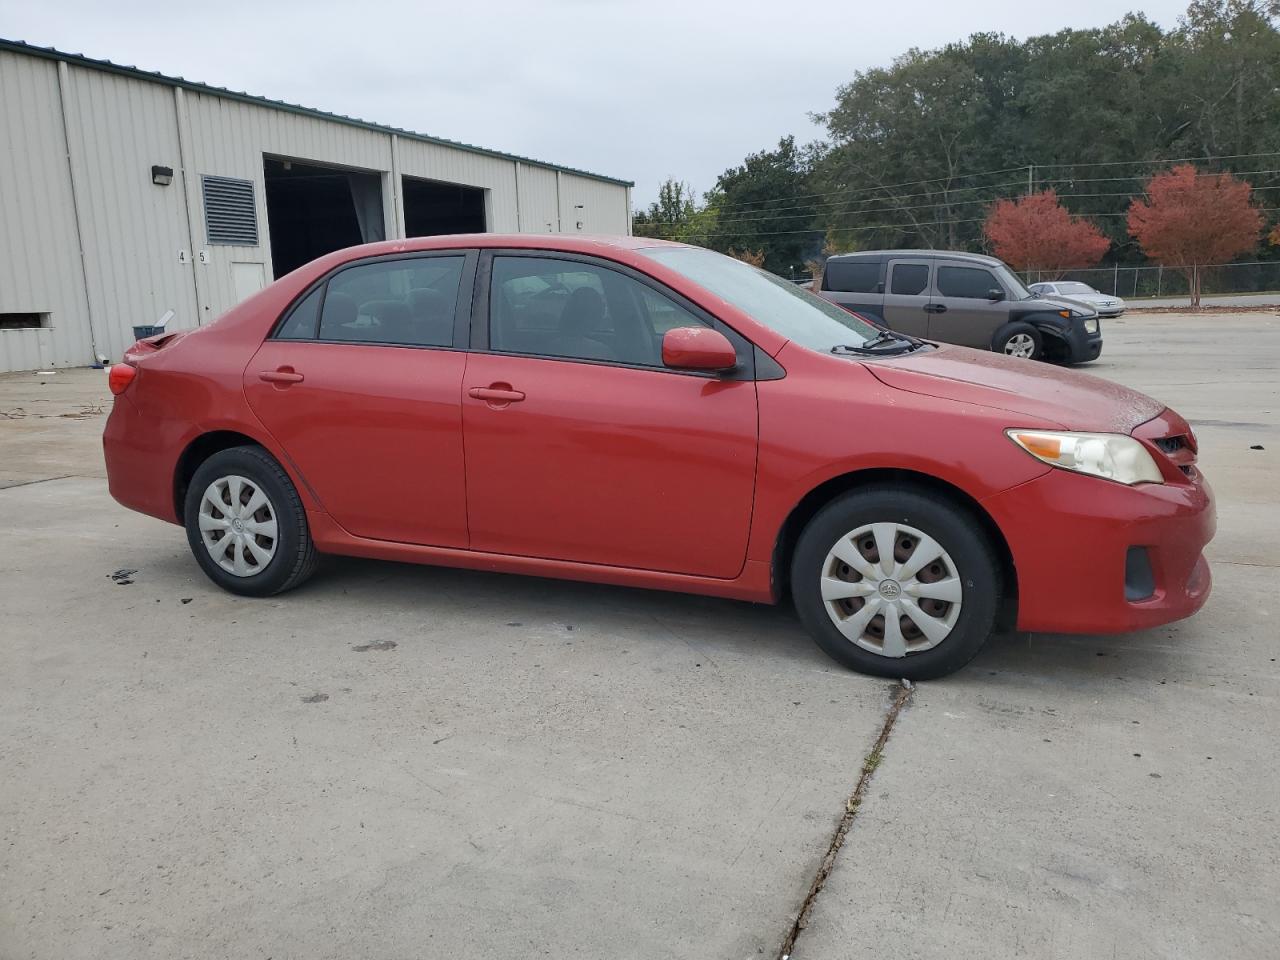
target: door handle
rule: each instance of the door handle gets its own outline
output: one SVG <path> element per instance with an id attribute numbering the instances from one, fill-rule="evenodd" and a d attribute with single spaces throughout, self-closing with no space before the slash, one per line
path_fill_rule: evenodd
<path id="1" fill-rule="evenodd" d="M 945 304 L 931 303 L 923 306 L 923 309 L 927 312 L 939 314 L 946 312 L 948 308 Z"/>
<path id="2" fill-rule="evenodd" d="M 525 393 L 511 388 L 509 384 L 496 383 L 488 387 L 474 387 L 469 389 L 468 393 L 471 398 L 483 400 L 494 406 L 504 406 L 511 403 L 523 401 L 525 397 Z"/>
<path id="3" fill-rule="evenodd" d="M 265 382 L 280 384 L 288 384 L 301 382 L 305 379 L 303 374 L 296 372 L 290 367 L 282 367 L 273 371 L 263 371 L 259 373 L 259 379 Z"/>

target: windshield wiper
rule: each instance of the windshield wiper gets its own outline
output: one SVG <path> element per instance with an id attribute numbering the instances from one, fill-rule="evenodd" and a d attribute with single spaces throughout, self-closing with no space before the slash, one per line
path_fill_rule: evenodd
<path id="1" fill-rule="evenodd" d="M 884 356 L 910 352 L 923 346 L 923 342 L 915 338 L 885 329 L 872 338 L 857 346 L 839 344 L 831 348 L 831 353 L 869 356 Z"/>

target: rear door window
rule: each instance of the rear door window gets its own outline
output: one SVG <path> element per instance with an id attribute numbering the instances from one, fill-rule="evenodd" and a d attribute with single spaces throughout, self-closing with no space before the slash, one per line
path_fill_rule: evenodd
<path id="1" fill-rule="evenodd" d="M 892 266 L 890 293 L 900 295 L 920 295 L 924 293 L 928 285 L 929 275 L 929 264 L 903 263 L 897 263 Z"/>
<path id="2" fill-rule="evenodd" d="M 946 266 L 939 266 L 937 273 L 936 287 L 940 296 L 987 300 L 991 289 L 1002 287 L 993 274 L 981 268 Z"/>
<path id="3" fill-rule="evenodd" d="M 875 293 L 880 282 L 880 262 L 873 260 L 829 260 L 825 266 L 823 276 L 823 289 L 838 292 L 863 293 Z"/>
<path id="4" fill-rule="evenodd" d="M 459 255 L 405 258 L 361 264 L 342 270 L 330 279 L 325 293 L 319 326 L 319 339 L 327 341 L 347 341 L 392 345 L 449 347 L 453 345 L 455 316 L 465 256 Z"/>
<path id="5" fill-rule="evenodd" d="M 323 294 L 323 285 L 316 288 L 295 306 L 277 333 L 275 338 L 288 340 L 311 339 L 316 338 L 320 302 Z"/>

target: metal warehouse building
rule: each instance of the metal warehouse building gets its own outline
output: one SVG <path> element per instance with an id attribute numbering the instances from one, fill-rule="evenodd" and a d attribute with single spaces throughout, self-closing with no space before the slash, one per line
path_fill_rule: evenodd
<path id="1" fill-rule="evenodd" d="M 630 186 L 628 182 L 25 44 L 0 39 L 0 372 L 92 363 L 97 354 L 115 361 L 133 341 L 132 326 L 154 324 L 172 312 L 168 330 L 208 323 L 240 300 L 303 263 L 334 249 L 379 239 L 466 232 L 577 232 L 623 234 L 630 232 Z"/>

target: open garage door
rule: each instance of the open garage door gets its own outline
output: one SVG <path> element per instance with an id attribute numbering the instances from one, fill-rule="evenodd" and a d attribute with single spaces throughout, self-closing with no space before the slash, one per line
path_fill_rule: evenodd
<path id="1" fill-rule="evenodd" d="M 274 277 L 278 278 L 321 255 L 350 246 L 386 238 L 380 175 L 371 173 L 280 158 L 264 157 L 265 190 Z"/>
<path id="2" fill-rule="evenodd" d="M 449 234 L 487 232 L 484 189 L 406 176 L 402 178 L 406 236 L 410 237 Z"/>

